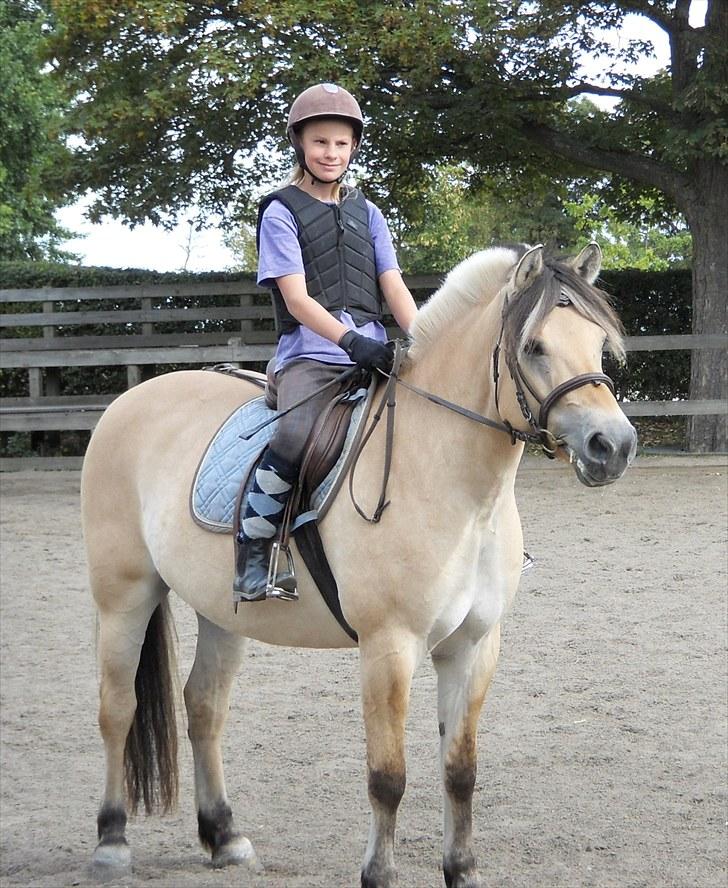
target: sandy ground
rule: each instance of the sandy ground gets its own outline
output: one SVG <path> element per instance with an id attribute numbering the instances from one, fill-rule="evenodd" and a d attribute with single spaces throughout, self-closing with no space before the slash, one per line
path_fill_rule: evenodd
<path id="1" fill-rule="evenodd" d="M 618 485 L 600 490 L 583 489 L 567 469 L 530 459 L 519 473 L 519 499 L 528 545 L 539 561 L 526 577 L 505 626 L 502 660 L 481 723 L 478 785 L 475 798 L 476 844 L 485 884 L 499 888 L 574 886 L 681 886 L 703 888 L 726 885 L 726 577 L 727 473 L 725 460 L 641 458 Z M 22 472 L 1 476 L 2 635 L 1 884 L 5 886 L 87 886 L 95 883 L 89 868 L 103 776 L 103 753 L 96 725 L 94 616 L 86 583 L 79 523 L 77 472 Z M 368 824 L 356 653 L 275 649 L 251 642 L 249 658 L 234 691 L 225 746 L 229 795 L 239 820 L 266 867 L 264 875 L 212 870 L 197 842 L 189 745 L 181 741 L 181 805 L 173 817 L 138 817 L 129 825 L 134 871 L 112 885 L 328 888 L 356 885 Z M 408 785 L 397 828 L 400 884 L 420 888 L 443 885 L 439 869 L 441 836 L 434 671 L 428 662 L 415 675 L 408 735 Z M 175 605 L 183 679 L 191 662 L 196 627 L 190 611 Z"/>

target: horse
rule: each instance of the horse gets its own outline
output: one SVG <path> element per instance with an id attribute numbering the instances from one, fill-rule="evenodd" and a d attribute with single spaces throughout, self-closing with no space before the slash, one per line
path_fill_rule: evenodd
<path id="1" fill-rule="evenodd" d="M 448 888 L 481 886 L 471 835 L 478 717 L 498 660 L 501 620 L 516 592 L 522 568 L 523 539 L 513 488 L 525 442 L 539 442 L 551 457 L 571 462 L 580 481 L 592 488 L 617 481 L 635 456 L 637 435 L 616 402 L 610 379 L 601 372 L 604 349 L 624 359 L 621 325 L 605 294 L 594 285 L 602 263 L 599 246 L 591 243 L 574 258 L 547 257 L 542 246 L 496 247 L 476 253 L 454 268 L 416 316 L 406 354 L 395 377 L 396 419 L 389 434 L 380 423 L 359 455 L 354 485 L 359 502 L 374 503 L 388 462 L 387 506 L 375 520 L 363 521 L 342 490 L 321 522 L 320 533 L 338 586 L 343 614 L 358 637 L 371 825 L 360 874 L 363 888 L 389 888 L 396 884 L 395 820 L 405 789 L 404 735 L 412 675 L 427 654 L 436 669 L 441 779 L 444 792 L 443 875 Z M 237 829 L 225 789 L 221 744 L 231 687 L 241 664 L 245 640 L 315 648 L 353 647 L 355 643 L 331 614 L 300 557 L 297 569 L 300 598 L 296 603 L 269 600 L 232 607 L 233 554 L 230 537 L 205 531 L 190 518 L 190 488 L 201 456 L 216 430 L 239 405 L 260 392 L 251 383 L 202 369 L 159 375 L 125 392 L 108 407 L 92 435 L 82 470 L 82 517 L 91 588 L 97 609 L 100 686 L 99 724 L 105 748 L 106 779 L 93 862 L 114 871 L 129 867 L 131 857 L 125 834 L 127 811 L 170 809 L 176 802 L 177 774 L 173 689 L 176 664 L 170 638 L 169 590 L 196 610 L 199 628 L 194 663 L 184 691 L 194 768 L 199 837 L 214 866 L 241 864 L 261 870 L 251 842 Z"/>

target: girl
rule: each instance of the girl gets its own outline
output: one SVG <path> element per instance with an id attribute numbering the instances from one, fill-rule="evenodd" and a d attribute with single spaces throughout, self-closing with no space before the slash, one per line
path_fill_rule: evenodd
<path id="1" fill-rule="evenodd" d="M 362 139 L 363 117 L 356 99 L 343 88 L 325 82 L 308 88 L 291 105 L 286 132 L 298 158 L 289 185 L 264 197 L 258 213 L 258 284 L 271 288 L 279 340 L 274 364 L 279 411 L 341 376 L 354 363 L 369 371 L 390 371 L 393 354 L 381 322 L 383 299 L 400 327 L 408 332 L 418 308 L 402 278 L 386 223 L 380 211 L 357 190 L 341 184 Z M 316 418 L 335 393 L 335 385 L 278 421 L 276 431 L 256 470 L 236 540 L 235 600 L 254 601 L 267 597 L 270 543 L 278 532 L 286 502 L 295 481 L 305 445 Z M 286 570 L 275 578 L 274 585 L 295 599 L 295 579 Z"/>

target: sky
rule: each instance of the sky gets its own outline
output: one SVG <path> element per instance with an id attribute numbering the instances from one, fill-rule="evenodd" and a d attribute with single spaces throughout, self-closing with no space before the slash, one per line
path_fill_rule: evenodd
<path id="1" fill-rule="evenodd" d="M 228 270 L 234 263 L 236 258 L 225 246 L 221 232 L 214 227 L 193 234 L 188 257 L 187 248 L 190 227 L 185 220 L 170 232 L 149 223 L 131 229 L 116 220 L 108 220 L 98 224 L 91 224 L 84 216 L 84 209 L 90 202 L 88 198 L 60 210 L 56 214 L 61 225 L 78 235 L 64 244 L 65 248 L 80 256 L 83 265 L 149 269 L 160 271 L 176 271 L 184 268 L 192 272 Z M 637 35 L 650 38 L 655 46 L 655 56 L 640 63 L 639 72 L 647 76 L 666 65 L 669 59 L 669 50 L 666 35 L 657 27 L 641 16 L 627 16 L 623 33 L 624 38 Z M 696 25 L 704 21 L 707 0 L 692 0 L 690 23 Z"/>

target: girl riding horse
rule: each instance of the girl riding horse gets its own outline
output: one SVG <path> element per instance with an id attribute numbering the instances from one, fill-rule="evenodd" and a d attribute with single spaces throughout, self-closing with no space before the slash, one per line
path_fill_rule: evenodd
<path id="1" fill-rule="evenodd" d="M 379 209 L 357 189 L 341 184 L 362 140 L 363 118 L 358 103 L 350 93 L 334 84 L 324 83 L 307 88 L 291 105 L 286 132 L 298 159 L 287 186 L 264 197 L 259 209 L 257 239 L 259 253 L 258 284 L 272 288 L 278 341 L 274 367 L 280 411 L 331 383 L 326 390 L 278 421 L 277 428 L 256 469 L 236 539 L 236 574 L 233 593 L 236 601 L 261 601 L 267 596 L 271 540 L 278 534 L 289 495 L 295 482 L 305 445 L 317 417 L 333 394 L 336 381 L 353 364 L 367 371 L 390 371 L 393 353 L 382 324 L 383 299 L 402 330 L 408 331 L 418 309 L 401 275 L 388 227 Z M 288 592 L 287 599 L 296 598 L 295 580 L 290 572 L 280 571 L 272 583 Z"/>

